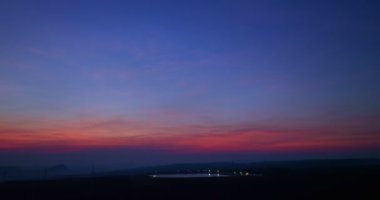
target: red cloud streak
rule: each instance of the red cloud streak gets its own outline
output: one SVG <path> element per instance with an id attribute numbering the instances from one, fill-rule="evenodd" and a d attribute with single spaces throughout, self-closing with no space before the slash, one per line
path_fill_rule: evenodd
<path id="1" fill-rule="evenodd" d="M 23 119 L 13 120 L 0 118 L 0 150 L 6 150 L 41 149 L 45 151 L 70 151 L 84 149 L 109 148 L 155 148 L 187 152 L 273 152 L 296 151 L 324 151 L 378 148 L 380 144 L 379 127 L 368 126 L 368 120 L 357 120 L 353 123 L 349 121 L 321 127 L 298 130 L 283 130 L 279 128 L 272 130 L 263 128 L 259 129 L 249 125 L 171 125 L 122 119 L 99 120 L 95 119 L 84 119 L 72 121 L 39 120 Z"/>

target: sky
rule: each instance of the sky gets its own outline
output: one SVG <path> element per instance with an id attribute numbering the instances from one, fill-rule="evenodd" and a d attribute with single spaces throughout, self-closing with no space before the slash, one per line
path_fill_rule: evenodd
<path id="1" fill-rule="evenodd" d="M 61 163 L 75 165 L 89 165 L 93 163 L 114 168 L 183 162 L 231 161 L 246 162 L 260 160 L 360 157 L 380 157 L 380 12 L 380 1 L 252 1 L 223 0 L 175 1 L 160 0 L 122 1 L 90 0 L 33 1 L 1 0 L 0 5 L 0 165 L 43 165 Z"/>

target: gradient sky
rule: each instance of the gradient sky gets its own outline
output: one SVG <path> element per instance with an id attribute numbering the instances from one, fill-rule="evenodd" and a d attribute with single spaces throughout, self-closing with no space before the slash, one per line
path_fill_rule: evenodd
<path id="1" fill-rule="evenodd" d="M 58 163 L 81 164 L 95 163 L 112 166 L 129 166 L 194 161 L 242 161 L 339 157 L 380 157 L 380 1 L 216 1 L 169 1 L 163 0 L 141 1 L 38 1 L 1 0 L 0 5 L 0 165 L 33 165 Z"/>

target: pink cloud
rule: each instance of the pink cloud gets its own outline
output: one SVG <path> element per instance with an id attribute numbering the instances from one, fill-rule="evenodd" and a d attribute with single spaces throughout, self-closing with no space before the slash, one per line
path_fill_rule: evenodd
<path id="1" fill-rule="evenodd" d="M 145 121 L 124 118 L 104 119 L 95 118 L 91 119 L 74 119 L 66 121 L 59 121 L 51 119 L 12 119 L 1 117 L 0 122 L 0 149 L 6 150 L 29 149 L 45 149 L 50 151 L 61 150 L 71 150 L 105 148 L 159 148 L 173 151 L 192 152 L 260 152 L 315 151 L 326 151 L 377 148 L 380 144 L 379 129 L 367 129 L 363 126 L 373 119 L 367 119 L 350 126 L 350 121 L 338 123 L 334 127 L 328 126 L 311 129 L 294 130 L 277 128 L 273 129 L 258 128 L 245 124 L 234 124 L 230 125 L 222 124 L 202 124 L 197 125 L 173 124 L 163 122 Z"/>

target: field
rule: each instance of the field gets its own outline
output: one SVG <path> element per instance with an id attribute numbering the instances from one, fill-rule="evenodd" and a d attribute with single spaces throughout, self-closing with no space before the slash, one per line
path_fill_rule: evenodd
<path id="1" fill-rule="evenodd" d="M 228 177 L 175 179 L 155 178 L 143 175 L 133 176 L 115 176 L 72 178 L 67 178 L 51 180 L 8 182 L 0 183 L 0 199 L 4 200 L 9 199 L 380 199 L 380 193 L 378 192 L 380 180 L 380 169 L 377 167 L 349 167 L 336 169 L 332 168 L 319 168 L 297 169 L 274 168 L 262 169 L 263 176 L 240 176 Z"/>

